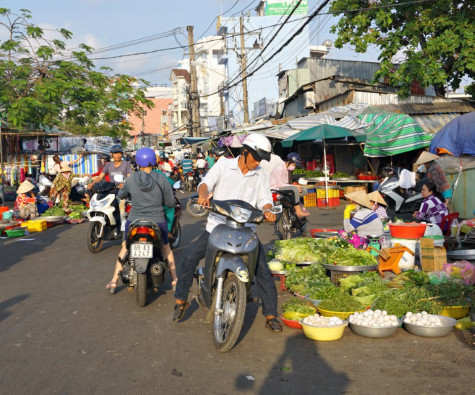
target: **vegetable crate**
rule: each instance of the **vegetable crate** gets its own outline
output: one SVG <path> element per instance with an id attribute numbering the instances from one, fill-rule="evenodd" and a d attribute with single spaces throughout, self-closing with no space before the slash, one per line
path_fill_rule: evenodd
<path id="1" fill-rule="evenodd" d="M 31 220 L 27 221 L 24 221 L 21 225 L 28 228 L 28 232 L 39 232 L 43 231 L 47 229 L 47 225 L 46 220 Z"/>
<path id="2" fill-rule="evenodd" d="M 347 277 L 352 274 L 355 274 L 355 272 L 343 271 L 334 270 L 332 269 L 333 270 L 328 270 L 330 273 L 330 279 L 332 283 L 336 286 L 340 286 L 340 280 L 343 278 Z"/>

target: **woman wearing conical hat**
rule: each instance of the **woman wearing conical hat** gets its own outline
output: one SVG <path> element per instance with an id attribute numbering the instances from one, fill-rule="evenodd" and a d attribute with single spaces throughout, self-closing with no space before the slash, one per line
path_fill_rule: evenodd
<path id="1" fill-rule="evenodd" d="M 21 183 L 17 191 L 17 197 L 14 204 L 14 217 L 18 219 L 22 219 L 26 220 L 35 217 L 39 215 L 37 210 L 36 199 L 34 192 L 33 193 L 34 185 L 27 180 Z"/>
<path id="2" fill-rule="evenodd" d="M 440 157 L 436 155 L 425 151 L 423 151 L 418 158 L 414 164 L 416 166 L 423 165 L 426 170 L 428 179 L 430 182 L 434 183 L 437 189 L 442 195 L 446 200 L 452 198 L 452 190 L 450 185 L 442 168 L 435 160 Z"/>
<path id="3" fill-rule="evenodd" d="M 356 191 L 345 195 L 345 198 L 351 201 L 351 204 L 346 207 L 344 213 L 344 230 L 347 232 L 356 232 L 359 236 L 382 235 L 384 232 L 383 223 L 376 213 L 372 209 L 372 204 L 368 197 L 367 193 L 363 191 Z M 351 219 L 351 212 L 354 211 L 355 213 Z"/>

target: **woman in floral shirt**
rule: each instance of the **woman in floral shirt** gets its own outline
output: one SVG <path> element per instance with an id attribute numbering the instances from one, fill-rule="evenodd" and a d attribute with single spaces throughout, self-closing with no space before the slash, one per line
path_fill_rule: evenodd
<path id="1" fill-rule="evenodd" d="M 72 170 L 69 166 L 65 166 L 60 169 L 60 173 L 53 182 L 50 193 L 50 197 L 53 203 L 54 203 L 58 195 L 60 195 L 60 199 L 62 203 L 62 207 L 66 214 L 72 211 L 69 208 L 69 196 L 72 187 L 71 183 L 74 177 L 80 177 L 80 175 L 71 172 Z"/>
<path id="2" fill-rule="evenodd" d="M 17 191 L 17 197 L 14 204 L 14 214 L 15 218 L 22 219 L 26 220 L 39 215 L 38 212 L 36 202 L 36 198 L 33 192 L 34 185 L 27 180 L 26 179 L 19 187 Z"/>

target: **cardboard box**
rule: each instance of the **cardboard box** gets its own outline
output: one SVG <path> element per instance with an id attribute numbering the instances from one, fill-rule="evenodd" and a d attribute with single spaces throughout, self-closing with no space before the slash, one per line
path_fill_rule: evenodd
<path id="1" fill-rule="evenodd" d="M 447 263 L 447 258 L 446 251 L 444 247 L 434 247 L 430 250 L 426 249 L 421 249 L 421 253 L 420 257 L 421 265 L 422 270 L 427 272 L 438 271 L 442 271 L 443 264 Z"/>

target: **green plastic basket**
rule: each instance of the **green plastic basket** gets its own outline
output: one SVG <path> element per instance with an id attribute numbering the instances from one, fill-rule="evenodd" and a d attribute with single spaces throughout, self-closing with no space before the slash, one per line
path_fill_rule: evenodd
<path id="1" fill-rule="evenodd" d="M 19 237 L 24 236 L 24 230 L 22 229 L 12 229 L 8 230 L 5 230 L 6 233 L 8 237 Z"/>

